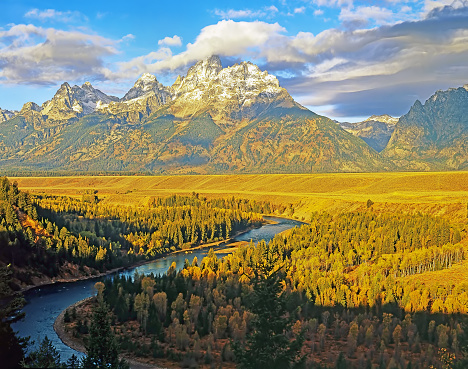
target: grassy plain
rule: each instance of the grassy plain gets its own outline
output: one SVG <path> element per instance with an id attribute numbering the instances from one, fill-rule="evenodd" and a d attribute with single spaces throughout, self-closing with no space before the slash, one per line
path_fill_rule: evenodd
<path id="1" fill-rule="evenodd" d="M 335 211 L 349 211 L 365 209 L 368 198 L 374 202 L 373 211 L 403 211 L 408 212 L 419 211 L 435 215 L 448 216 L 454 221 L 466 222 L 468 194 L 468 172 L 432 172 L 400 173 L 349 173 L 327 174 L 270 174 L 248 175 L 195 175 L 173 176 L 83 176 L 61 177 L 9 177 L 17 181 L 20 189 L 36 194 L 43 193 L 59 195 L 80 196 L 86 190 L 98 190 L 98 196 L 106 202 L 120 204 L 144 204 L 153 197 L 196 192 L 208 197 L 220 197 L 233 196 L 284 204 L 293 204 L 295 208 L 294 216 L 307 219 L 310 212 L 322 210 Z"/>

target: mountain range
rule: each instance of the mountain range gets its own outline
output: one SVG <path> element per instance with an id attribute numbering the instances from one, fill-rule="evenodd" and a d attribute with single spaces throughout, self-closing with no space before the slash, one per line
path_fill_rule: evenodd
<path id="1" fill-rule="evenodd" d="M 385 114 L 386 115 L 373 115 L 369 118 L 361 122 L 354 123 L 342 122 L 338 122 L 341 128 L 354 135 L 363 139 L 366 143 L 380 153 L 385 148 L 393 132 L 398 121 L 398 119 Z"/>
<path id="2" fill-rule="evenodd" d="M 408 114 L 399 119 L 388 116 L 373 116 L 361 123 L 337 123 L 326 117 L 318 115 L 297 103 L 279 83 L 277 79 L 250 62 L 243 62 L 223 69 L 219 57 L 212 56 L 193 65 L 184 76 L 179 76 L 172 86 L 164 86 L 152 74 L 143 74 L 122 98 L 106 95 L 87 82 L 80 86 L 61 85 L 53 98 L 40 106 L 32 102 L 27 102 L 19 112 L 0 110 L 0 167 L 7 170 L 56 171 L 122 171 L 181 174 L 196 173 L 349 172 L 403 170 L 437 170 L 466 168 L 468 159 L 465 142 L 468 125 L 468 87 L 439 91 L 424 104 L 417 101 Z"/>

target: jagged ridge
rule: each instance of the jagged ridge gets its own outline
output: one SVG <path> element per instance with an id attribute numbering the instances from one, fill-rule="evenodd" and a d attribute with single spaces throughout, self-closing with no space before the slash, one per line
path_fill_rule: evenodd
<path id="1" fill-rule="evenodd" d="M 362 123 L 360 130 L 355 127 L 345 127 L 358 137 L 353 136 L 328 118 L 319 116 L 295 102 L 274 76 L 262 71 L 254 64 L 246 61 L 223 69 L 219 57 L 213 56 L 197 63 L 189 69 L 185 76 L 179 76 L 172 86 L 165 87 L 151 74 L 143 74 L 122 99 L 107 95 L 85 83 L 80 87 L 63 84 L 52 99 L 40 106 L 28 102 L 18 114 L 0 125 L 0 163 L 4 168 L 55 169 L 106 171 L 130 170 L 163 173 L 300 172 L 323 171 L 376 171 L 406 168 L 405 158 L 412 149 L 404 149 L 401 142 L 409 117 L 421 109 L 416 103 L 411 112 L 399 121 L 386 150 L 380 155 L 360 138 L 365 139 L 379 151 L 386 143 L 372 144 L 376 136 L 388 139 L 396 119 L 388 116 L 373 116 Z M 457 150 L 464 160 L 439 162 L 439 167 L 459 168 L 466 160 L 466 151 Z M 418 168 L 430 169 L 428 155 L 419 157 Z M 448 143 L 452 137 L 437 128 L 436 141 L 444 140 Z M 447 158 L 455 152 L 446 145 L 439 150 Z M 463 99 L 444 110 L 448 114 L 460 103 L 467 103 Z M 426 122 L 416 130 L 423 128 L 422 138 L 428 131 L 430 124 Z M 459 134 L 464 134 L 457 124 L 448 125 Z M 421 139 L 421 147 L 429 141 Z"/>
<path id="2" fill-rule="evenodd" d="M 382 154 L 394 162 L 401 168 L 413 170 L 431 170 L 464 169 L 468 168 L 468 84 L 463 87 L 450 89 L 446 91 L 438 91 L 423 104 L 418 99 L 407 114 L 401 117 L 389 142 Z"/>

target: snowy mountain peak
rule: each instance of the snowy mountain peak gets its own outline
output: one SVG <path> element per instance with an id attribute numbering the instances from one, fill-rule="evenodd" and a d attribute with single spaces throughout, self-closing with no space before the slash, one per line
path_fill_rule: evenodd
<path id="1" fill-rule="evenodd" d="M 167 89 L 161 84 L 160 84 L 155 76 L 149 73 L 144 73 L 135 83 L 133 87 L 128 91 L 122 99 L 123 102 L 138 98 L 153 93 L 157 94 L 161 91 Z"/>
<path id="2" fill-rule="evenodd" d="M 158 83 L 156 76 L 153 75 L 149 73 L 144 73 L 137 81 L 136 83 L 138 84 L 142 84 L 146 85 L 147 84 L 151 84 Z"/>
<path id="3" fill-rule="evenodd" d="M 56 93 L 57 94 L 65 91 L 67 92 L 71 90 L 71 87 L 68 82 L 63 82 L 65 83 L 62 83 L 60 87 Z"/>
<path id="4" fill-rule="evenodd" d="M 214 55 L 198 62 L 188 70 L 187 76 L 194 73 L 197 73 L 206 77 L 212 77 L 217 74 L 223 69 L 222 64 L 219 56 Z"/>
<path id="5" fill-rule="evenodd" d="M 373 115 L 367 119 L 366 118 L 365 122 L 372 121 L 381 122 L 385 123 L 389 125 L 396 125 L 399 119 L 391 116 L 387 114 L 383 114 L 385 115 Z"/>
<path id="6" fill-rule="evenodd" d="M 290 96 L 284 88 L 280 87 L 277 78 L 266 71 L 262 72 L 258 66 L 249 62 L 240 63 L 223 69 L 219 57 L 213 56 L 199 62 L 188 70 L 186 77 L 178 78 L 172 87 L 173 95 L 173 102 L 172 109 L 177 115 L 184 116 L 197 114 L 208 110 L 215 121 L 223 121 L 227 123 L 232 120 L 237 120 L 253 116 L 271 105 L 295 106 L 300 107 Z"/>
<path id="7" fill-rule="evenodd" d="M 37 112 L 41 111 L 41 107 L 35 103 L 33 102 L 28 102 L 24 104 L 20 112 L 21 113 L 23 113 L 27 111 L 35 111 Z"/>
<path id="8" fill-rule="evenodd" d="M 4 110 L 0 108 L 0 123 L 10 119 L 16 115 L 15 112 L 10 111 L 8 110 Z"/>
<path id="9" fill-rule="evenodd" d="M 109 96 L 92 86 L 90 82 L 85 82 L 81 87 L 76 85 L 72 87 L 65 81 L 60 87 L 52 99 L 43 104 L 41 113 L 50 119 L 57 120 L 69 119 L 80 116 L 92 113 L 96 110 L 96 106 L 99 101 L 106 104 L 119 99 L 113 96 Z"/>
<path id="10" fill-rule="evenodd" d="M 183 84 L 195 87 L 199 83 L 205 83 L 215 79 L 219 72 L 223 69 L 220 58 L 217 56 L 211 56 L 198 62 L 188 70 L 186 77 L 183 80 Z"/>

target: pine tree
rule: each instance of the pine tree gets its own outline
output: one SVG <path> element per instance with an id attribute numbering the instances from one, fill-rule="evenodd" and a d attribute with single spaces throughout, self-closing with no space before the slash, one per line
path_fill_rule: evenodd
<path id="1" fill-rule="evenodd" d="M 80 368 L 80 362 L 76 355 L 73 354 L 67 361 L 66 363 L 66 367 L 69 369 L 76 369 Z"/>
<path id="2" fill-rule="evenodd" d="M 89 333 L 90 333 L 88 342 L 86 346 L 87 355 L 83 361 L 83 368 L 88 369 L 102 369 L 106 368 L 125 369 L 129 367 L 125 361 L 118 358 L 118 348 L 116 340 L 111 328 L 109 316 L 109 311 L 107 306 L 103 300 L 102 294 L 98 294 L 98 305 L 94 310 Z"/>
<path id="3" fill-rule="evenodd" d="M 304 340 L 301 333 L 292 342 L 286 335 L 291 332 L 292 320 L 286 317 L 286 300 L 281 291 L 281 269 L 278 265 L 279 259 L 267 248 L 262 251 L 263 255 L 262 264 L 257 266 L 256 275 L 254 282 L 254 290 L 252 298 L 251 310 L 255 317 L 252 322 L 252 329 L 244 346 L 237 342 L 233 343 L 234 352 L 240 369 L 261 369 L 266 368 L 271 369 L 296 368 L 303 364 L 303 360 L 299 359 L 299 354 Z"/>
<path id="4" fill-rule="evenodd" d="M 59 353 L 47 336 L 45 336 L 37 350 L 32 351 L 21 365 L 25 368 L 62 368 L 63 366 Z"/>
<path id="5" fill-rule="evenodd" d="M 19 313 L 24 304 L 24 299 L 18 294 L 12 291 L 9 285 L 12 273 L 9 267 L 1 267 L 0 270 L 0 363 L 3 368 L 13 368 L 18 367 L 20 362 L 24 359 L 24 351 L 27 345 L 28 339 L 22 339 L 17 337 L 10 324 L 21 320 L 25 314 Z"/>

